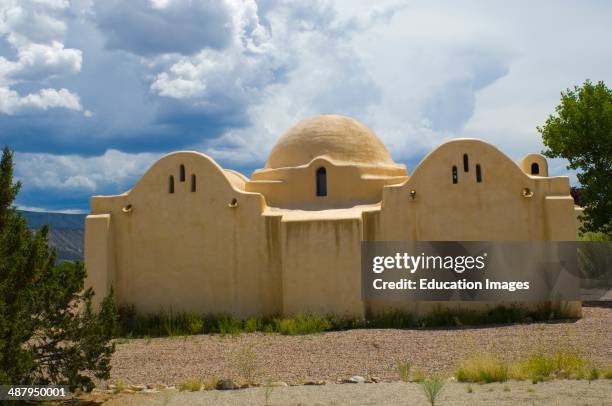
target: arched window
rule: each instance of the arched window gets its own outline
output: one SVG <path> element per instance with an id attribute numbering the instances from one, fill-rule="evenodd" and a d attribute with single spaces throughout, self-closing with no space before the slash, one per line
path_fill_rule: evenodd
<path id="1" fill-rule="evenodd" d="M 464 172 L 468 172 L 469 170 L 469 161 L 468 154 L 463 154 L 463 164 Z"/>
<path id="2" fill-rule="evenodd" d="M 170 175 L 169 178 L 169 182 L 168 189 L 170 194 L 173 194 L 174 192 L 174 176 Z"/>
<path id="3" fill-rule="evenodd" d="M 476 179 L 478 183 L 482 182 L 482 177 L 481 168 L 480 164 L 477 164 L 476 167 Z"/>
<path id="4" fill-rule="evenodd" d="M 540 172 L 539 168 L 539 164 L 534 162 L 534 163 L 531 164 L 531 174 L 534 175 L 538 175 Z"/>
<path id="5" fill-rule="evenodd" d="M 458 167 L 454 166 L 452 168 L 452 180 L 453 184 L 457 184 L 458 183 L 458 179 L 457 168 Z"/>
<path id="6" fill-rule="evenodd" d="M 316 174 L 316 195 L 319 196 L 326 196 L 327 194 L 327 190 L 326 169 L 323 167 L 317 169 Z"/>
<path id="7" fill-rule="evenodd" d="M 193 174 L 191 176 L 191 192 L 196 192 L 196 176 L 197 175 Z"/>
<path id="8" fill-rule="evenodd" d="M 185 182 L 185 166 L 181 164 L 180 167 L 180 182 Z"/>

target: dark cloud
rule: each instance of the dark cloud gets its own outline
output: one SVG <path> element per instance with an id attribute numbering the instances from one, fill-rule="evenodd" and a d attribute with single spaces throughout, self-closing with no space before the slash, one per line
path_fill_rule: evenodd
<path id="1" fill-rule="evenodd" d="M 139 55 L 148 56 L 164 53 L 178 53 L 187 55 L 195 53 L 204 48 L 222 49 L 228 45 L 232 32 L 231 16 L 225 4 L 216 0 L 202 1 L 193 1 L 189 0 L 171 1 L 165 7 L 155 8 L 149 0 L 107 0 L 95 2 L 96 23 L 105 36 L 107 46 L 112 49 L 122 49 Z"/>

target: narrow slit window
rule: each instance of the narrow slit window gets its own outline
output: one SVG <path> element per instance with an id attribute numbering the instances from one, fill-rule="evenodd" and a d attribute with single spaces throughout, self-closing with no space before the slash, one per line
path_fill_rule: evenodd
<path id="1" fill-rule="evenodd" d="M 169 177 L 169 181 L 168 190 L 170 194 L 173 194 L 174 192 L 174 176 L 170 175 Z"/>
<path id="2" fill-rule="evenodd" d="M 185 182 L 185 167 L 184 165 L 180 165 L 180 182 Z"/>
<path id="3" fill-rule="evenodd" d="M 196 192 L 196 176 L 197 175 L 193 174 L 191 176 L 191 192 Z"/>
<path id="4" fill-rule="evenodd" d="M 531 166 L 531 174 L 534 175 L 538 175 L 540 172 L 539 168 L 539 164 L 534 162 Z"/>
<path id="5" fill-rule="evenodd" d="M 458 182 L 458 177 L 457 168 L 458 167 L 454 166 L 452 168 L 452 180 L 453 184 L 457 184 Z"/>
<path id="6" fill-rule="evenodd" d="M 476 179 L 478 183 L 481 183 L 482 181 L 482 175 L 481 168 L 480 164 L 477 164 L 476 167 Z"/>
<path id="7" fill-rule="evenodd" d="M 463 154 L 463 166 L 464 172 L 468 172 L 469 170 L 469 161 L 468 154 Z"/>
<path id="8" fill-rule="evenodd" d="M 322 167 L 316 170 L 316 195 L 319 196 L 326 196 L 327 194 L 327 189 L 326 168 Z"/>

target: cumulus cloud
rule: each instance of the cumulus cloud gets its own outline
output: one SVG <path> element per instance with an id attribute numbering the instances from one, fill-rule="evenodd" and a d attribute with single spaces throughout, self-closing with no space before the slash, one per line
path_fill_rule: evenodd
<path id="1" fill-rule="evenodd" d="M 14 88 L 25 81 L 41 83 L 56 76 L 74 74 L 81 70 L 82 60 L 82 50 L 66 48 L 60 40 L 66 29 L 66 23 L 60 19 L 60 14 L 68 8 L 68 2 L 57 0 L 28 0 L 24 1 L 6 0 L 0 4 L 0 34 L 16 53 L 16 59 L 13 60 L 0 55 L 0 113 L 11 115 L 34 110 L 47 110 L 53 108 L 60 108 L 79 111 L 83 109 L 78 95 L 65 88 L 56 89 L 44 87 L 21 96 Z"/>
<path id="2" fill-rule="evenodd" d="M 129 188 L 129 183 L 144 172 L 159 155 L 146 153 L 136 154 L 129 154 L 114 150 L 109 150 L 101 156 L 85 157 L 77 155 L 60 155 L 29 153 L 16 153 L 15 157 L 16 165 L 16 177 L 29 180 L 28 186 L 36 188 L 46 188 L 50 187 L 63 189 L 89 192 L 112 185 Z"/>
<path id="3" fill-rule="evenodd" d="M 15 160 L 16 164 L 15 177 L 23 182 L 23 188 L 19 200 L 20 205 L 34 207 L 41 206 L 57 210 L 73 209 L 80 210 L 87 209 L 89 197 L 95 194 L 117 194 L 129 190 L 152 163 L 159 158 L 159 154 L 142 153 L 138 154 L 131 154 L 110 149 L 101 156 L 85 157 L 77 155 L 57 155 L 41 153 L 15 153 Z"/>
<path id="4" fill-rule="evenodd" d="M 42 89 L 35 93 L 31 93 L 25 96 L 21 96 L 15 91 L 4 87 L 0 87 L 0 113 L 4 113 L 10 115 L 32 109 L 37 109 L 46 110 L 52 108 L 63 108 L 80 111 L 82 108 L 78 95 L 72 93 L 66 89 Z"/>

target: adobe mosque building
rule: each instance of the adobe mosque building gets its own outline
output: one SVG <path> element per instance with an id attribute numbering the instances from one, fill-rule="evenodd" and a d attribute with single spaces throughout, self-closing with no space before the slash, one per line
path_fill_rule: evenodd
<path id="1" fill-rule="evenodd" d="M 113 286 L 118 305 L 134 305 L 137 311 L 145 313 L 166 310 L 233 315 L 237 317 L 302 313 L 334 314 L 361 317 L 386 305 L 364 302 L 361 297 L 361 241 L 417 240 L 430 241 L 459 241 L 576 240 L 576 222 L 568 177 L 549 177 L 546 159 L 538 154 L 527 155 L 518 165 L 489 143 L 474 139 L 454 139 L 436 148 L 409 174 L 404 165 L 395 163 L 382 142 L 370 129 L 349 117 L 324 115 L 300 121 L 276 142 L 263 169 L 256 170 L 250 179 L 237 172 L 222 168 L 211 158 L 199 152 L 174 152 L 163 157 L 152 166 L 130 191 L 116 196 L 96 196 L 91 199 L 91 214 L 86 218 L 85 257 L 89 285 L 94 287 L 98 300 Z M 417 302 L 405 305 L 417 312 L 427 311 L 433 302 Z M 580 302 L 571 302 L 575 313 L 580 314 Z"/>

